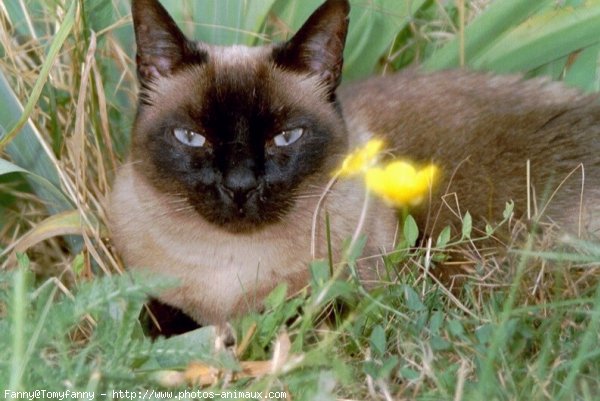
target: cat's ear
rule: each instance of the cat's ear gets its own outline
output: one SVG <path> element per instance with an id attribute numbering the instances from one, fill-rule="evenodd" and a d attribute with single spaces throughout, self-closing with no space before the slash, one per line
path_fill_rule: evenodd
<path id="1" fill-rule="evenodd" d="M 348 0 L 326 0 L 309 18 L 297 33 L 288 41 L 274 49 L 273 57 L 276 63 L 285 67 L 318 76 L 327 87 L 332 98 L 340 81 L 343 63 L 343 54 L 348 28 L 350 6 Z"/>
<path id="2" fill-rule="evenodd" d="M 132 11 L 137 49 L 136 57 L 138 76 L 141 82 L 150 81 L 162 76 L 168 76 L 185 63 L 196 61 L 202 58 L 202 54 L 194 48 L 194 44 L 189 42 L 172 18 L 158 0 L 132 0 Z"/>

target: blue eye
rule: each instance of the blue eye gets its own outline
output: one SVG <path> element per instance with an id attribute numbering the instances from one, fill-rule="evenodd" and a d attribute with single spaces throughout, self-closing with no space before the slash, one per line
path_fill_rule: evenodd
<path id="1" fill-rule="evenodd" d="M 287 130 L 282 132 L 278 135 L 273 138 L 274 144 L 279 147 L 289 146 L 299 140 L 302 136 L 304 132 L 304 128 L 294 128 L 296 129 Z"/>
<path id="2" fill-rule="evenodd" d="M 177 128 L 173 130 L 173 134 L 177 140 L 187 146 L 194 147 L 201 147 L 205 145 L 206 139 L 204 136 L 196 132 L 185 129 Z"/>

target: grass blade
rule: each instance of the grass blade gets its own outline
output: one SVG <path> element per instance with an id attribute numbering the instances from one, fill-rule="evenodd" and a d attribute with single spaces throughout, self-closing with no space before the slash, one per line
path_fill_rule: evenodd
<path id="1" fill-rule="evenodd" d="M 56 34 L 54 39 L 49 49 L 48 55 L 42 66 L 40 73 L 32 90 L 29 98 L 21 116 L 13 128 L 5 135 L 0 140 L 0 152 L 4 150 L 9 143 L 21 132 L 21 128 L 25 125 L 38 101 L 44 86 L 47 82 L 50 71 L 56 61 L 58 54 L 75 23 L 75 16 L 78 2 L 74 0 L 71 4 L 59 29 Z"/>
<path id="2" fill-rule="evenodd" d="M 27 302 L 26 285 L 26 279 L 27 271 L 25 267 L 21 266 L 16 272 L 13 278 L 13 286 L 12 309 L 11 313 L 12 321 L 12 352 L 10 384 L 9 388 L 16 390 L 22 390 L 21 375 L 25 358 L 25 319 Z"/>
<path id="3" fill-rule="evenodd" d="M 572 394 L 573 386 L 578 376 L 581 372 L 584 363 L 588 358 L 590 354 L 598 345 L 598 330 L 600 327 L 600 286 L 597 286 L 593 308 L 591 311 L 591 318 L 586 330 L 582 337 L 580 344 L 579 349 L 570 369 L 561 391 L 556 399 L 565 399 L 567 394 Z"/>
<path id="4" fill-rule="evenodd" d="M 87 230 L 88 224 L 82 217 L 78 210 L 72 210 L 66 212 L 58 213 L 51 216 L 36 225 L 28 232 L 4 250 L 3 254 L 9 252 L 13 252 L 21 253 L 26 251 L 34 245 L 43 241 L 57 236 L 78 235 L 83 235 Z M 99 224 L 93 216 L 87 216 L 92 225 L 96 226 Z M 101 226 L 102 235 L 106 235 L 106 229 Z"/>

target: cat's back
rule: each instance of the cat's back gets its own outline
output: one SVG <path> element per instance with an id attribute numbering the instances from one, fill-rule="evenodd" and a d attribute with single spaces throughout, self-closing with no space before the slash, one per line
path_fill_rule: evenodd
<path id="1" fill-rule="evenodd" d="M 505 76 L 459 70 L 451 70 L 434 73 L 422 73 L 412 68 L 395 74 L 373 78 L 343 86 L 339 92 L 346 120 L 352 131 L 366 124 L 384 137 L 390 132 L 390 140 L 399 146 L 407 146 L 413 143 L 421 144 L 429 138 L 456 143 L 457 139 L 476 136 L 480 138 L 472 147 L 479 146 L 481 140 L 490 140 L 492 135 L 481 135 L 482 131 L 498 133 L 498 139 L 512 137 L 537 131 L 541 134 L 539 139 L 545 139 L 552 130 L 551 122 L 575 124 L 582 119 L 584 132 L 600 118 L 600 105 L 594 96 L 586 95 L 575 89 L 545 78 L 527 80 L 518 75 Z M 577 134 L 577 130 L 573 128 L 572 133 Z"/>
<path id="2" fill-rule="evenodd" d="M 535 190 L 533 209 L 574 229 L 580 219 L 569 216 L 586 214 L 589 209 L 596 215 L 600 188 L 600 106 L 595 96 L 585 95 L 577 90 L 547 79 L 524 80 L 521 76 L 503 76 L 457 70 L 425 74 L 412 69 L 392 75 L 374 78 L 342 87 L 339 94 L 352 142 L 360 142 L 365 132 L 384 138 L 397 156 L 420 162 L 435 162 L 442 167 L 444 178 L 437 195 L 456 194 L 456 201 L 449 205 L 436 196 L 427 213 L 443 209 L 441 220 L 447 221 L 468 210 L 479 217 L 498 221 L 506 201 L 515 200 L 518 215 L 526 211 L 527 185 L 526 166 L 529 160 L 531 185 Z M 597 218 L 591 217 L 589 229 L 594 230 L 600 225 Z M 584 202 L 578 204 L 582 190 L 582 169 L 584 173 Z"/>

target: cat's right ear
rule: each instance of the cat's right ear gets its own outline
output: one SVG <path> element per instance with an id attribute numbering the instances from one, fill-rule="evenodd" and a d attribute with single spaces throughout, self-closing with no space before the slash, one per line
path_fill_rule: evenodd
<path id="1" fill-rule="evenodd" d="M 196 49 L 193 43 L 189 42 L 172 18 L 158 0 L 132 0 L 132 12 L 137 49 L 136 60 L 139 80 L 143 83 L 154 80 L 159 77 L 168 76 L 185 64 L 193 62 L 202 62 L 205 55 L 200 51 Z"/>

